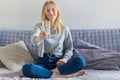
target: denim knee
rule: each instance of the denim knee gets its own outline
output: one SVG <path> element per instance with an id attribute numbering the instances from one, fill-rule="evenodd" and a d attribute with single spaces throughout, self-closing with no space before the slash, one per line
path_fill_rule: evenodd
<path id="1" fill-rule="evenodd" d="M 24 75 L 24 76 L 29 77 L 31 76 L 30 72 L 31 74 L 31 68 L 33 64 L 25 64 L 24 66 L 23 64 L 22 71 Z"/>
<path id="2" fill-rule="evenodd" d="M 84 69 L 86 65 L 86 61 L 84 57 L 74 57 L 73 59 L 74 63 L 79 64 L 77 65 L 81 65 L 81 69 Z"/>
<path id="3" fill-rule="evenodd" d="M 86 62 L 84 58 L 82 57 L 75 57 L 71 59 L 66 63 L 62 65 L 57 67 L 57 68 L 59 71 L 61 75 L 69 74 L 74 73 L 81 70 L 82 69 L 84 69 L 86 65 Z"/>
<path id="4" fill-rule="evenodd" d="M 24 75 L 24 76 L 32 78 L 50 78 L 52 76 L 53 72 L 40 66 L 33 64 L 25 64 L 22 69 L 22 71 Z"/>

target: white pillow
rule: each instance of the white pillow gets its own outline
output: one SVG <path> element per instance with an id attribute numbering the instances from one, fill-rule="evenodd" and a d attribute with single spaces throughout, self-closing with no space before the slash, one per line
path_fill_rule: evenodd
<path id="1" fill-rule="evenodd" d="M 33 57 L 32 57 L 27 48 L 24 42 L 25 41 L 20 41 L 18 42 L 4 46 L 5 47 L 0 47 L 0 59 L 5 66 L 9 69 L 16 71 L 17 71 L 21 70 L 23 65 L 27 63 L 33 63 L 34 61 Z"/>

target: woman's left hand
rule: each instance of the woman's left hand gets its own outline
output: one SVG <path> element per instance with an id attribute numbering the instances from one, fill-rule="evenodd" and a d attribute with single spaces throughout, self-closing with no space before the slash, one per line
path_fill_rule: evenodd
<path id="1" fill-rule="evenodd" d="M 60 66 L 66 63 L 67 61 L 67 59 L 65 58 L 61 59 L 59 59 L 56 64 L 58 66 Z"/>

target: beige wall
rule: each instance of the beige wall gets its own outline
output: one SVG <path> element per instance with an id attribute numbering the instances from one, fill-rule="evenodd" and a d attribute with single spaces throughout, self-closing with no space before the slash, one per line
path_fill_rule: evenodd
<path id="1" fill-rule="evenodd" d="M 120 0 L 56 0 L 58 3 L 62 12 L 62 18 L 64 23 L 67 24 L 70 28 L 75 29 L 77 28 L 82 29 L 100 28 L 119 28 L 120 26 Z M 43 2 L 47 1 L 45 0 L 0 0 L 0 29 L 6 29 L 10 28 L 21 29 L 27 28 L 25 29 L 31 28 L 29 29 L 33 28 L 34 25 L 40 21 L 40 13 Z"/>

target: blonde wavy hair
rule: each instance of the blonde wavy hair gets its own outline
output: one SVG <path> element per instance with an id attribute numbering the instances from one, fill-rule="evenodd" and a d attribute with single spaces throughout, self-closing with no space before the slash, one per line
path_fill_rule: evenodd
<path id="1" fill-rule="evenodd" d="M 48 4 L 52 4 L 55 5 L 58 11 L 58 14 L 55 21 L 54 20 L 54 25 L 56 29 L 56 34 L 58 34 L 62 33 L 64 29 L 64 25 L 62 24 L 61 17 L 61 13 L 59 8 L 57 4 L 58 3 L 54 3 L 56 2 L 52 0 L 49 0 L 45 2 L 43 6 L 41 15 L 42 17 L 42 21 L 48 22 L 49 21 L 45 13 L 46 8 Z M 46 24 L 46 23 L 45 22 L 45 24 Z"/>

